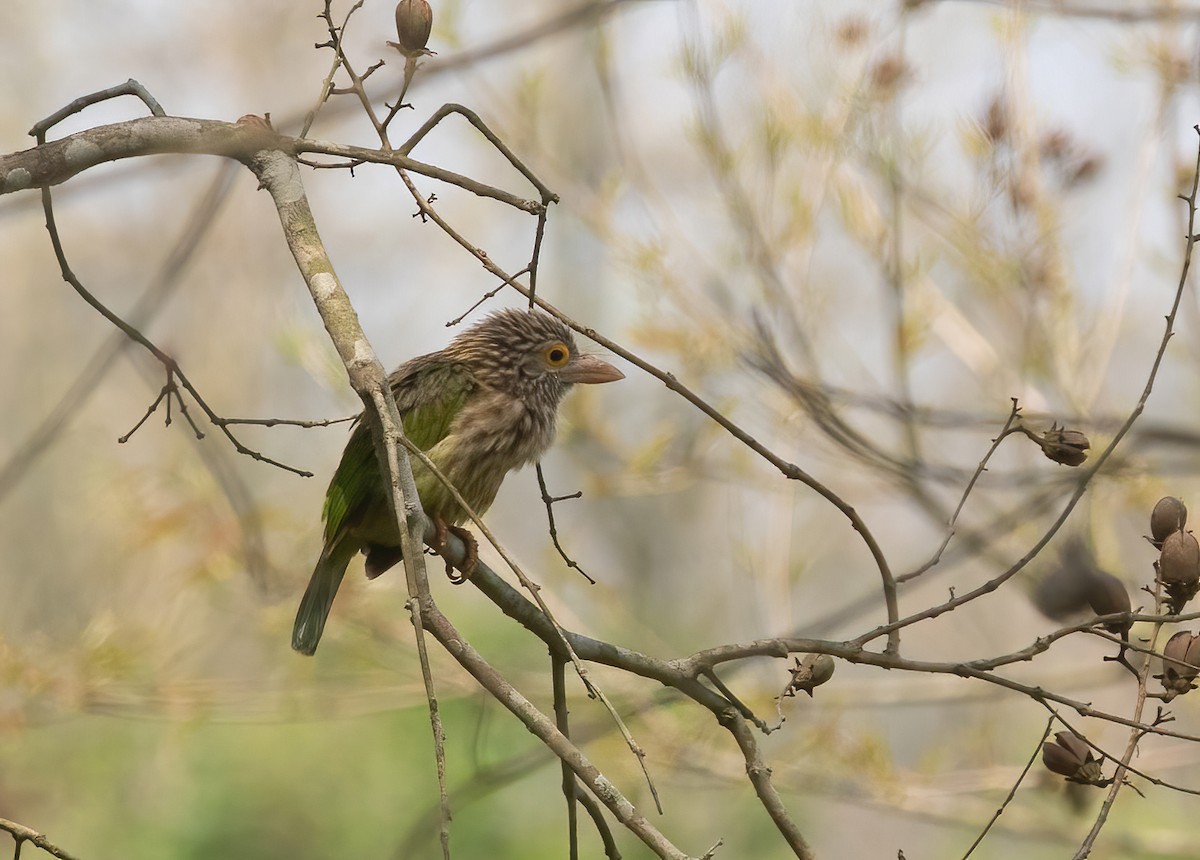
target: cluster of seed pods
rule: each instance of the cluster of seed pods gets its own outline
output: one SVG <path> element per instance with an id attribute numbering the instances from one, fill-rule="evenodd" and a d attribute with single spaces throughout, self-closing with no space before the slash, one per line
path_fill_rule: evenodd
<path id="1" fill-rule="evenodd" d="M 1156 566 L 1157 578 L 1166 593 L 1168 610 L 1176 615 L 1200 590 L 1200 544 L 1192 533 L 1186 530 L 1187 510 L 1183 502 L 1175 497 L 1165 497 L 1156 504 L 1151 517 L 1151 542 L 1161 551 Z M 1200 635 L 1182 629 L 1172 636 L 1163 651 L 1163 673 L 1155 676 L 1163 685 L 1162 699 L 1167 702 L 1197 687 L 1194 681 L 1200 673 Z"/>
<path id="2" fill-rule="evenodd" d="M 1186 530 L 1187 508 L 1179 498 L 1168 496 L 1158 501 L 1152 510 L 1150 543 L 1160 552 L 1154 564 L 1156 579 L 1165 593 L 1167 610 L 1172 614 L 1179 614 L 1185 605 L 1200 592 L 1200 543 L 1192 533 Z M 1166 702 L 1197 688 L 1196 680 L 1200 675 L 1200 635 L 1189 630 L 1180 630 L 1169 639 L 1162 653 L 1163 672 L 1153 677 L 1162 683 L 1163 692 L 1154 695 Z M 1054 741 L 1043 744 L 1043 762 L 1048 769 L 1077 783 L 1101 786 L 1112 784 L 1101 773 L 1102 758 L 1096 759 L 1088 743 L 1071 731 L 1057 733 Z M 1097 615 L 1111 615 L 1131 612 L 1131 603 L 1127 590 L 1119 579 L 1096 568 L 1087 569 L 1085 592 L 1088 603 Z M 1126 640 L 1132 621 L 1121 619 L 1103 624 L 1109 632 L 1118 633 Z M 1132 669 L 1125 660 L 1123 651 L 1117 659 Z"/>

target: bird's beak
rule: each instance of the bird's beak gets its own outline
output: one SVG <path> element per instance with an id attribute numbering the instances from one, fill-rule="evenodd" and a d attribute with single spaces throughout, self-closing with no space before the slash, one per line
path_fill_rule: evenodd
<path id="1" fill-rule="evenodd" d="M 586 354 L 580 356 L 561 370 L 558 375 L 560 380 L 569 383 L 600 384 L 619 380 L 624 378 L 624 374 L 614 366 L 595 355 Z"/>

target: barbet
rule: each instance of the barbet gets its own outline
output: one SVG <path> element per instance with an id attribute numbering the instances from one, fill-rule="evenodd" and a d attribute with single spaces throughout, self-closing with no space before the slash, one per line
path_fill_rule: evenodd
<path id="1" fill-rule="evenodd" d="M 508 471 L 538 460 L 554 438 L 558 404 L 574 383 L 605 383 L 623 378 L 623 374 L 605 360 L 578 351 L 569 327 L 545 313 L 509 309 L 496 312 L 457 336 L 446 349 L 409 360 L 391 374 L 389 380 L 407 437 L 429 457 L 477 514 L 490 507 Z M 362 421 L 356 425 L 327 491 L 323 513 L 325 524 L 324 546 L 298 610 L 293 631 L 292 648 L 308 655 L 315 652 L 337 591 L 350 560 L 359 552 L 366 554 L 366 575 L 373 579 L 401 560 L 400 540 L 379 469 L 369 428 Z M 476 545 L 469 533 L 458 527 L 468 516 L 439 479 L 415 458 L 412 464 L 418 494 L 425 513 L 433 520 L 443 549 L 446 531 L 457 533 L 468 546 L 470 568 Z"/>

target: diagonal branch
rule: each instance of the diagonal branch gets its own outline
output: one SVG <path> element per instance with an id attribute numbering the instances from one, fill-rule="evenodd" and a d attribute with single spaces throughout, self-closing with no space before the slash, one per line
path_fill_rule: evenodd
<path id="1" fill-rule="evenodd" d="M 78 860 L 75 855 L 59 847 L 53 843 L 44 835 L 25 826 L 6 819 L 0 818 L 0 830 L 10 833 L 16 842 L 15 857 L 19 857 L 21 844 L 27 841 L 60 860 Z"/>

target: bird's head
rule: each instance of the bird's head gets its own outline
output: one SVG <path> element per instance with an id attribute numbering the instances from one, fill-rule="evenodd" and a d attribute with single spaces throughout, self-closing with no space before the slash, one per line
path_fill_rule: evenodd
<path id="1" fill-rule="evenodd" d="M 559 320 L 545 313 L 515 309 L 505 309 L 493 313 L 459 335 L 447 350 L 454 357 L 467 362 L 480 382 L 526 400 L 537 399 L 555 406 L 573 383 L 598 384 L 622 379 L 624 374 L 608 362 L 594 355 L 580 353 L 570 329 Z"/>

